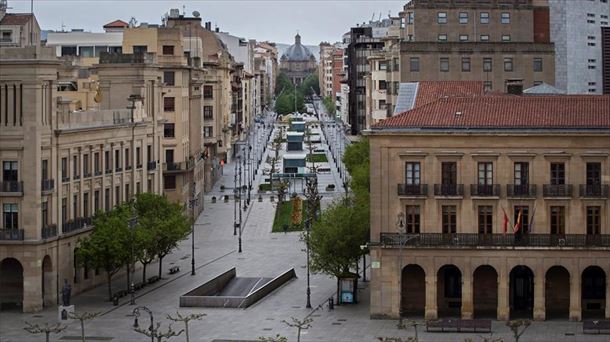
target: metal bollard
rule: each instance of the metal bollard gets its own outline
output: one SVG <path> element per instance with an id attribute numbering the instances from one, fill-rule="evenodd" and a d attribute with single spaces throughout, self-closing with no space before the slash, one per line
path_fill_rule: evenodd
<path id="1" fill-rule="evenodd" d="M 334 310 L 334 298 L 332 297 L 331 296 L 328 300 L 328 305 L 329 311 L 332 310 Z"/>

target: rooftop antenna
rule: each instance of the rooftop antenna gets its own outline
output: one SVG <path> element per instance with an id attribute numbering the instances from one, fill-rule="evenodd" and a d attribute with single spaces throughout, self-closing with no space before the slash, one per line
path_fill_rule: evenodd
<path id="1" fill-rule="evenodd" d="M 138 22 L 137 21 L 135 17 L 131 17 L 129 21 L 129 27 L 131 28 L 135 28 Z"/>
<path id="2" fill-rule="evenodd" d="M 61 25 L 61 31 L 64 32 L 65 32 L 65 25 L 63 20 L 62 18 Z"/>
<path id="3" fill-rule="evenodd" d="M 373 12 L 371 20 L 371 23 L 373 21 L 375 17 L 375 13 Z"/>
<path id="4" fill-rule="evenodd" d="M 185 5 L 183 5 L 183 16 L 185 16 L 186 15 L 185 10 Z"/>

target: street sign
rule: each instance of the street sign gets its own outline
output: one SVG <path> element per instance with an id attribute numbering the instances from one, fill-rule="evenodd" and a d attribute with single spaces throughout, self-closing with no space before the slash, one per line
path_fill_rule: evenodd
<path id="1" fill-rule="evenodd" d="M 379 269 L 380 267 L 380 262 L 378 261 L 372 261 L 371 264 L 371 268 L 374 269 Z"/>

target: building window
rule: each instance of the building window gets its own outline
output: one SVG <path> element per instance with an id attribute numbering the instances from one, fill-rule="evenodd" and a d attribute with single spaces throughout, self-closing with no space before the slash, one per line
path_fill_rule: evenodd
<path id="1" fill-rule="evenodd" d="M 127 148 L 125 150 L 125 169 L 127 170 L 131 169 L 130 156 L 130 150 L 131 149 Z"/>
<path id="2" fill-rule="evenodd" d="M 174 138 L 175 136 L 175 124 L 173 123 L 165 123 L 164 126 L 164 137 L 167 138 Z"/>
<path id="3" fill-rule="evenodd" d="M 470 72 L 471 66 L 471 61 L 469 57 L 463 57 L 462 60 L 461 64 L 462 66 L 462 71 L 465 72 Z"/>
<path id="4" fill-rule="evenodd" d="M 440 57 L 440 71 L 443 72 L 448 72 L 449 70 L 449 58 L 442 57 L 441 59 Z"/>
<path id="5" fill-rule="evenodd" d="M 542 58 L 534 58 L 533 61 L 533 71 L 536 72 L 542 72 L 543 70 L 543 63 Z"/>
<path id="6" fill-rule="evenodd" d="M 120 150 L 115 150 L 115 169 L 116 171 L 120 171 L 121 170 L 120 155 Z"/>
<path id="7" fill-rule="evenodd" d="M 61 172 L 62 180 L 65 181 L 69 179 L 68 174 L 68 166 L 67 164 L 68 162 L 66 157 L 62 157 L 61 162 Z"/>
<path id="8" fill-rule="evenodd" d="M 565 164 L 563 163 L 551 163 L 550 166 L 550 184 L 553 185 L 564 185 L 565 183 Z"/>
<path id="9" fill-rule="evenodd" d="M 86 177 L 90 176 L 89 167 L 89 156 L 88 154 L 84 154 L 83 157 L 83 171 L 84 177 Z"/>
<path id="10" fill-rule="evenodd" d="M 386 61 L 379 61 L 378 64 L 378 70 L 387 70 L 388 65 Z"/>
<path id="11" fill-rule="evenodd" d="M 43 180 L 47 180 L 48 178 L 48 161 L 49 160 L 45 159 L 41 161 L 41 179 Z"/>
<path id="12" fill-rule="evenodd" d="M 136 164 L 139 169 L 142 165 L 141 150 L 141 148 L 140 147 L 136 147 Z"/>
<path id="13" fill-rule="evenodd" d="M 75 218 L 79 217 L 79 203 L 78 196 L 79 195 L 75 194 L 73 196 L 73 210 L 72 214 L 73 218 Z"/>
<path id="14" fill-rule="evenodd" d="M 561 235 L 565 234 L 565 206 L 550 206 L 550 213 L 551 217 L 550 218 L 551 234 L 556 234 Z"/>
<path id="15" fill-rule="evenodd" d="M 469 38 L 468 35 L 459 35 L 459 40 L 462 42 L 467 42 Z"/>
<path id="16" fill-rule="evenodd" d="M 387 90 L 387 82 L 384 80 L 379 80 L 378 87 L 379 90 Z"/>
<path id="17" fill-rule="evenodd" d="M 487 93 L 487 91 L 491 91 L 493 89 L 492 84 L 492 82 L 490 81 L 484 81 L 484 89 Z"/>
<path id="18" fill-rule="evenodd" d="M 491 72 L 492 70 L 492 58 L 483 58 L 483 71 L 486 72 Z"/>
<path id="19" fill-rule="evenodd" d="M 586 219 L 587 235 L 597 235 L 601 234 L 601 206 L 587 206 L 586 211 Z"/>
<path id="20" fill-rule="evenodd" d="M 165 76 L 163 78 L 165 85 L 170 86 L 174 86 L 175 84 L 175 72 L 173 71 L 164 71 L 163 75 Z"/>
<path id="21" fill-rule="evenodd" d="M 147 46 L 145 45 L 143 46 L 133 46 L 133 53 L 136 54 L 146 54 L 147 52 Z"/>
<path id="22" fill-rule="evenodd" d="M 513 70 L 513 58 L 509 58 L 508 57 L 504 58 L 504 71 L 507 72 L 512 72 Z"/>
<path id="23" fill-rule="evenodd" d="M 442 162 L 441 167 L 441 182 L 443 186 L 448 186 L 446 187 L 452 186 L 457 184 L 457 163 L 455 162 Z"/>
<path id="24" fill-rule="evenodd" d="M 172 190 L 176 189 L 176 179 L 175 175 L 165 175 L 164 178 L 164 189 L 167 190 Z"/>
<path id="25" fill-rule="evenodd" d="M 439 34 L 438 37 L 438 41 L 441 42 L 446 42 L 447 40 L 447 35 L 445 34 Z"/>
<path id="26" fill-rule="evenodd" d="M 68 219 L 67 204 L 67 198 L 65 197 L 63 197 L 61 203 L 61 223 L 64 224 L 66 223 Z"/>
<path id="27" fill-rule="evenodd" d="M 394 58 L 393 61 L 394 66 L 393 67 L 393 71 L 398 71 L 400 70 L 400 66 L 398 65 L 400 65 L 399 60 L 398 58 Z"/>
<path id="28" fill-rule="evenodd" d="M 491 162 L 479 162 L 478 165 L 478 185 L 491 186 L 493 183 L 493 163 Z"/>
<path id="29" fill-rule="evenodd" d="M 405 167 L 405 181 L 407 185 L 419 185 L 420 183 L 420 163 L 418 162 L 406 162 Z"/>
<path id="30" fill-rule="evenodd" d="M 484 24 L 488 24 L 489 22 L 489 12 L 481 12 L 480 15 L 480 23 Z"/>
<path id="31" fill-rule="evenodd" d="M 203 91 L 204 100 L 205 99 L 213 99 L 213 86 L 209 85 L 205 85 Z"/>
<path id="32" fill-rule="evenodd" d="M 510 13 L 508 12 L 502 12 L 501 15 L 501 23 L 504 24 L 510 24 Z"/>
<path id="33" fill-rule="evenodd" d="M 385 110 L 387 109 L 386 106 L 386 100 L 379 100 L 378 104 L 378 108 L 381 110 Z"/>
<path id="34" fill-rule="evenodd" d="M 107 172 L 111 171 L 112 167 L 111 166 L 110 155 L 110 151 L 105 151 L 104 154 L 104 163 L 106 172 Z"/>
<path id="35" fill-rule="evenodd" d="M 162 48 L 163 55 L 174 55 L 174 46 L 172 45 L 164 45 Z"/>
<path id="36" fill-rule="evenodd" d="M 213 137 L 213 127 L 211 126 L 204 126 L 204 136 L 205 138 L 209 138 Z"/>
<path id="37" fill-rule="evenodd" d="M 437 15 L 437 23 L 440 24 L 446 24 L 447 22 L 447 13 L 445 12 L 438 12 Z"/>
<path id="38" fill-rule="evenodd" d="M 204 106 L 204 119 L 213 119 L 213 106 Z"/>
<path id="39" fill-rule="evenodd" d="M 79 177 L 79 169 L 78 156 L 74 155 L 76 156 L 73 156 L 73 175 L 74 179 L 78 179 Z"/>
<path id="40" fill-rule="evenodd" d="M 116 185 L 118 186 L 115 186 L 115 206 L 119 205 L 121 201 L 121 190 L 120 185 Z"/>
<path id="41" fill-rule="evenodd" d="M 586 184 L 589 186 L 597 186 L 601 185 L 601 163 L 597 162 L 590 162 L 586 163 Z"/>
<path id="42" fill-rule="evenodd" d="M 131 196 L 130 189 L 130 184 L 125 184 L 125 199 L 128 200 L 129 200 Z"/>
<path id="43" fill-rule="evenodd" d="M 94 153 L 94 172 L 97 176 L 98 175 L 101 173 L 100 162 L 100 156 L 99 152 L 95 152 L 97 153 Z"/>
<path id="44" fill-rule="evenodd" d="M 164 97 L 164 111 L 169 112 L 174 112 L 175 110 L 175 98 L 173 97 Z"/>
<path id="45" fill-rule="evenodd" d="M 515 162 L 514 165 L 514 185 L 517 186 L 528 186 L 529 184 L 529 163 L 527 162 Z"/>
<path id="46" fill-rule="evenodd" d="M 462 24 L 467 24 L 468 22 L 468 12 L 459 12 L 459 23 Z"/>
<path id="47" fill-rule="evenodd" d="M 414 22 L 414 12 L 407 12 L 407 24 L 413 24 Z"/>
<path id="48" fill-rule="evenodd" d="M 419 57 L 411 57 L 410 60 L 410 71 L 413 72 L 419 72 Z"/>
<path id="49" fill-rule="evenodd" d="M 104 209 L 105 211 L 109 211 L 110 209 L 110 203 L 111 197 L 110 192 L 110 188 L 106 188 L 105 190 L 104 199 Z"/>
<path id="50" fill-rule="evenodd" d="M 445 234 L 455 234 L 457 231 L 457 225 L 456 206 L 451 205 L 449 206 L 442 206 L 442 232 Z"/>
<path id="51" fill-rule="evenodd" d="M 18 162 L 16 161 L 4 161 L 3 164 L 3 181 L 18 181 Z"/>
<path id="52" fill-rule="evenodd" d="M 19 229 L 18 210 L 18 204 L 14 203 L 5 203 L 3 206 L 3 215 L 4 229 Z"/>
<path id="53" fill-rule="evenodd" d="M 489 35 L 485 34 L 481 34 L 483 35 L 480 35 L 480 40 L 481 42 L 485 42 L 489 41 L 489 37 L 490 39 Z"/>
<path id="54" fill-rule="evenodd" d="M 84 192 L 83 195 L 83 217 L 89 217 L 89 194 L 88 192 Z"/>
<path id="55" fill-rule="evenodd" d="M 412 205 L 408 205 L 406 208 L 406 233 L 420 233 L 420 206 Z"/>
<path id="56" fill-rule="evenodd" d="M 514 206 L 514 222 L 516 226 L 519 222 L 520 224 L 519 230 L 516 233 L 520 234 L 529 233 L 529 207 L 527 206 Z M 520 220 L 519 216 L 521 216 Z"/>
<path id="57" fill-rule="evenodd" d="M 503 42 L 509 42 L 511 40 L 511 36 L 509 35 L 502 35 L 502 37 L 501 38 Z"/>
<path id="58" fill-rule="evenodd" d="M 493 206 L 478 206 L 478 230 L 479 234 L 492 234 L 493 230 Z"/>

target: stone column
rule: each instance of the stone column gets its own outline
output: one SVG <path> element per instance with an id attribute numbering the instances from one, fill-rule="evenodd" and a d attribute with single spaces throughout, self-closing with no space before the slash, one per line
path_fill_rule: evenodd
<path id="1" fill-rule="evenodd" d="M 505 265 L 502 265 L 499 271 L 498 280 L 498 299 L 497 316 L 497 320 L 501 321 L 505 321 L 510 319 L 509 294 L 509 285 L 510 279 Z"/>
<path id="2" fill-rule="evenodd" d="M 461 315 L 462 319 L 472 319 L 474 310 L 473 293 L 473 281 L 470 272 L 465 272 L 462 276 L 462 294 Z"/>
<path id="3" fill-rule="evenodd" d="M 37 259 L 37 257 L 23 259 L 23 313 L 29 313 L 41 311 L 43 308 L 42 280 L 42 259 Z"/>
<path id="4" fill-rule="evenodd" d="M 543 273 L 538 272 L 538 274 L 534 276 L 534 298 L 533 319 L 539 321 L 545 321 L 545 277 Z"/>
<path id="5" fill-rule="evenodd" d="M 581 292 L 581 279 L 580 274 L 572 273 L 570 279 L 570 300 L 569 319 L 572 321 L 580 321 L 582 313 Z"/>
<path id="6" fill-rule="evenodd" d="M 425 319 L 427 320 L 434 319 L 438 319 L 437 304 L 437 281 L 436 274 L 430 275 L 426 275 L 426 292 L 425 297 L 426 295 L 425 308 Z"/>

